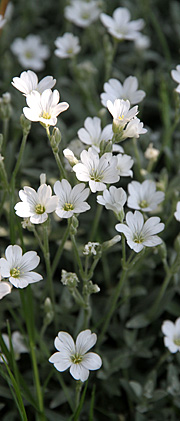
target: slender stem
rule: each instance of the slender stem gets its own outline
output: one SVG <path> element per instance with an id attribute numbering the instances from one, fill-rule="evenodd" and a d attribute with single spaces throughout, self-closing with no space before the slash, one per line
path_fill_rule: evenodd
<path id="1" fill-rule="evenodd" d="M 6 148 L 7 140 L 8 136 L 9 122 L 9 118 L 7 118 L 3 120 L 3 138 L 2 153 L 4 155 Z"/>
<path id="2" fill-rule="evenodd" d="M 53 285 L 51 268 L 50 257 L 49 246 L 48 227 L 48 221 L 43 224 L 44 236 L 44 257 L 46 266 L 47 274 L 47 285 L 54 310 L 55 310 L 55 303 L 54 290 Z"/>
<path id="3" fill-rule="evenodd" d="M 64 178 L 68 178 L 66 177 L 66 173 L 65 171 L 58 152 L 57 150 L 57 146 L 56 148 L 53 148 L 51 141 L 51 136 L 50 132 L 49 127 L 46 126 L 46 130 L 47 136 L 49 140 L 53 154 L 55 158 L 60 174 L 60 179 Z"/>
<path id="4" fill-rule="evenodd" d="M 63 249 L 65 243 L 69 235 L 70 227 L 70 225 L 68 225 L 63 237 L 57 251 L 52 264 L 52 276 L 53 276 L 55 272 L 59 262 Z"/>
<path id="5" fill-rule="evenodd" d="M 79 271 L 82 278 L 83 280 L 84 278 L 84 272 L 81 260 L 79 254 L 79 253 L 76 242 L 75 237 L 72 233 L 71 235 L 71 239 L 73 246 L 74 251 L 77 261 L 79 267 Z"/>
<path id="6" fill-rule="evenodd" d="M 83 383 L 79 380 L 78 382 L 77 380 L 76 387 L 75 402 L 75 410 L 77 410 L 79 403 L 80 399 L 80 395 Z"/>
<path id="7" fill-rule="evenodd" d="M 105 321 L 98 339 L 98 343 L 99 347 L 102 342 L 105 334 L 107 330 L 112 316 L 114 312 L 121 292 L 125 282 L 127 278 L 128 273 L 127 269 L 124 269 L 122 272 L 119 282 L 114 292 L 109 310 L 106 317 Z"/>
<path id="8" fill-rule="evenodd" d="M 15 180 L 17 173 L 18 173 L 21 162 L 23 155 L 27 139 L 28 135 L 27 131 L 26 133 L 23 133 L 22 143 L 21 144 L 19 153 L 17 161 L 12 175 L 12 179 L 10 180 Z"/>
<path id="9" fill-rule="evenodd" d="M 99 205 L 98 204 L 96 214 L 94 219 L 91 231 L 90 240 L 91 241 L 95 241 L 95 240 L 97 237 L 97 230 L 99 223 L 99 222 L 103 208 L 103 206 Z"/>
<path id="10" fill-rule="evenodd" d="M 154 319 L 156 315 L 159 308 L 160 303 L 162 300 L 164 296 L 166 290 L 168 286 L 172 276 L 172 272 L 169 270 L 165 278 L 158 295 L 151 309 L 148 313 L 148 317 L 151 319 Z"/>

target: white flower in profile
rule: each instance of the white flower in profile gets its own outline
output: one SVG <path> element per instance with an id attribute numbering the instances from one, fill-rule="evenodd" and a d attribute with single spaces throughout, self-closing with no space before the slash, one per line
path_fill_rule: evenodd
<path id="1" fill-rule="evenodd" d="M 57 38 L 54 43 L 55 43 L 56 49 L 54 52 L 54 54 L 58 57 L 63 59 L 72 57 L 80 52 L 81 48 L 79 44 L 79 38 L 71 33 L 66 33 L 61 37 L 57 37 Z"/>
<path id="2" fill-rule="evenodd" d="M 146 94 L 143 90 L 138 90 L 138 81 L 136 77 L 134 76 L 130 76 L 125 79 L 125 80 L 123 84 L 118 80 L 113 78 L 109 79 L 104 85 L 104 92 L 100 96 L 102 105 L 106 107 L 107 106 L 107 102 L 109 99 L 112 103 L 113 102 L 117 99 L 129 100 L 129 101 L 132 105 L 137 104 L 142 101 Z"/>
<path id="3" fill-rule="evenodd" d="M 133 175 L 133 171 L 131 169 L 134 163 L 133 159 L 129 155 L 125 154 L 118 154 L 117 157 L 117 163 L 116 168 L 120 176 L 128 176 L 132 177 Z"/>
<path id="4" fill-rule="evenodd" d="M 147 35 L 139 34 L 139 36 L 135 39 L 134 44 L 135 44 L 135 48 L 140 51 L 146 50 L 146 49 L 150 47 L 151 43 L 150 39 Z"/>
<path id="5" fill-rule="evenodd" d="M 174 215 L 176 219 L 176 220 L 180 222 L 180 200 L 179 202 L 177 202 L 175 214 L 174 212 Z"/>
<path id="6" fill-rule="evenodd" d="M 138 211 L 135 211 L 134 214 L 132 212 L 128 212 L 126 216 L 126 224 L 117 224 L 115 227 L 118 232 L 124 233 L 127 240 L 127 243 L 131 249 L 132 249 L 136 252 L 140 252 L 144 247 L 153 247 L 158 245 L 162 243 L 162 239 L 155 234 L 161 232 L 164 228 L 164 224 L 160 222 L 160 217 L 150 217 L 144 224 L 144 219 L 142 214 Z"/>
<path id="7" fill-rule="evenodd" d="M 0 299 L 1 299 L 8 294 L 11 293 L 12 285 L 8 282 L 1 281 L 1 274 L 0 277 Z"/>
<path id="8" fill-rule="evenodd" d="M 14 331 L 11 336 L 12 346 L 14 351 L 15 357 L 16 361 L 17 360 L 20 358 L 20 354 L 23 353 L 27 353 L 28 351 L 28 349 L 25 344 L 24 339 L 22 335 L 19 331 Z M 9 337 L 7 334 L 3 333 L 2 336 L 6 346 L 7 347 L 9 351 L 10 349 L 10 344 Z M 0 363 L 2 363 L 4 362 L 2 357 L 0 357 Z M 3 354 L 3 356 L 6 361 L 6 358 Z"/>
<path id="9" fill-rule="evenodd" d="M 167 347 L 171 353 L 175 353 L 178 351 L 180 351 L 180 317 L 176 319 L 175 323 L 174 323 L 171 321 L 167 320 L 163 322 L 161 329 L 164 335 L 165 335 L 164 339 L 164 343 L 165 347 Z"/>
<path id="10" fill-rule="evenodd" d="M 127 198 L 126 192 L 125 192 L 123 188 L 117 188 L 114 186 L 110 186 L 109 190 L 105 189 L 103 192 L 103 195 L 98 195 L 97 198 L 97 202 L 102 205 L 108 210 L 112 210 L 116 215 L 122 214 L 123 208 L 124 204 L 125 205 Z"/>
<path id="11" fill-rule="evenodd" d="M 65 7 L 65 18 L 70 21 L 74 23 L 76 25 L 83 28 L 88 27 L 90 24 L 98 19 L 100 12 L 100 10 L 97 5 L 97 1 L 92 1 L 85 2 L 82 0 L 77 0 L 75 1 L 71 1 L 70 5 Z"/>
<path id="12" fill-rule="evenodd" d="M 41 95 L 44 90 L 53 88 L 56 82 L 56 78 L 54 80 L 52 76 L 47 76 L 43 78 L 40 82 L 38 82 L 38 78 L 36 74 L 33 71 L 29 70 L 25 71 L 20 74 L 20 77 L 14 77 L 12 82 L 12 85 L 26 96 L 32 92 L 34 90 L 38 91 Z"/>
<path id="13" fill-rule="evenodd" d="M 117 162 L 117 158 L 110 153 L 106 153 L 99 157 L 98 153 L 92 147 L 87 150 L 89 151 L 83 150 L 80 156 L 81 162 L 73 166 L 73 171 L 75 171 L 77 179 L 81 181 L 89 182 L 89 186 L 92 192 L 101 191 L 105 189 L 107 184 L 115 183 L 119 181 L 119 176 L 116 169 Z"/>
<path id="14" fill-rule="evenodd" d="M 4 18 L 4 16 L 0 14 L 0 29 L 2 29 L 6 22 L 6 18 Z"/>
<path id="15" fill-rule="evenodd" d="M 157 209 L 158 205 L 163 201 L 165 196 L 164 192 L 160 191 L 156 191 L 156 184 L 154 181 L 150 180 L 145 180 L 144 182 L 140 183 L 136 181 L 132 181 L 129 185 L 128 183 L 128 189 L 129 195 L 127 203 L 128 207 L 146 212 L 147 211 L 151 211 Z"/>
<path id="16" fill-rule="evenodd" d="M 89 243 L 85 244 L 83 254 L 86 255 L 90 255 L 88 256 L 93 255 L 93 256 L 97 255 L 98 249 L 100 249 L 100 243 L 98 242 L 87 242 Z"/>
<path id="17" fill-rule="evenodd" d="M 113 121 L 115 125 L 123 129 L 127 123 L 133 119 L 138 113 L 138 106 L 134 106 L 134 107 L 130 109 L 130 104 L 129 100 L 117 99 L 114 102 L 114 103 L 109 100 L 107 102 L 107 107 L 109 111 L 113 117 Z"/>
<path id="18" fill-rule="evenodd" d="M 145 134 L 147 131 L 147 129 L 143 128 L 143 123 L 136 117 L 135 117 L 128 123 L 126 127 L 123 131 L 122 135 L 122 139 L 131 138 L 139 138 L 140 133 L 141 134 Z"/>
<path id="19" fill-rule="evenodd" d="M 106 125 L 102 131 L 101 126 L 101 122 L 100 118 L 96 117 L 90 118 L 92 117 L 87 117 L 84 122 L 84 128 L 79 129 L 77 133 L 80 140 L 84 143 L 88 145 L 93 147 L 97 152 L 100 152 L 100 143 L 103 141 L 107 142 L 107 141 L 112 139 L 113 135 L 112 124 L 108 124 L 107 127 Z"/>
<path id="20" fill-rule="evenodd" d="M 79 333 L 75 343 L 70 334 L 60 331 L 55 339 L 54 343 L 55 347 L 58 351 L 53 354 L 49 359 L 49 362 L 54 364 L 54 366 L 58 371 L 62 372 L 69 368 L 70 368 L 70 373 L 74 379 L 79 380 L 83 382 L 86 381 L 89 376 L 89 370 L 96 370 L 100 368 L 102 364 L 102 360 L 98 354 L 92 352 L 88 352 L 95 344 L 97 340 L 97 334 L 93 333 L 88 329 Z"/>
<path id="21" fill-rule="evenodd" d="M 130 21 L 130 17 L 131 17 L 129 10 L 127 8 L 119 7 L 113 13 L 112 17 L 104 13 L 100 14 L 100 18 L 104 26 L 107 27 L 109 33 L 115 38 L 119 40 L 134 40 L 139 37 L 140 33 L 139 32 L 144 26 L 144 21 L 143 19 L 133 20 L 135 21 Z"/>
<path id="22" fill-rule="evenodd" d="M 38 188 L 37 193 L 32 187 L 26 186 L 21 190 L 19 192 L 19 196 L 22 202 L 17 203 L 14 208 L 16 213 L 19 217 L 28 218 L 30 217 L 30 222 L 33 224 L 40 224 L 45 222 L 48 218 L 48 214 L 53 212 L 56 208 L 58 200 L 56 196 L 52 196 L 52 190 L 50 186 L 45 184 L 43 184 Z"/>
<path id="23" fill-rule="evenodd" d="M 34 35 L 30 34 L 24 39 L 20 38 L 16 38 L 13 42 L 11 46 L 11 49 L 14 55 L 16 55 L 19 62 L 23 68 L 28 69 L 28 68 L 32 69 L 36 71 L 42 70 L 45 67 L 44 60 L 48 59 L 50 55 L 50 51 L 48 46 L 41 43 L 41 39 L 38 35 Z"/>
<path id="24" fill-rule="evenodd" d="M 0 258 L 0 271 L 3 278 L 8 278 L 12 285 L 13 285 L 17 288 L 26 288 L 29 284 L 33 283 L 38 282 L 43 279 L 41 275 L 33 271 L 32 270 L 38 266 L 40 259 L 35 251 L 28 251 L 22 255 L 22 250 L 20 246 L 16 245 L 11 245 L 6 248 L 5 253 L 5 258 Z"/>
<path id="25" fill-rule="evenodd" d="M 38 91 L 33 91 L 27 96 L 26 100 L 28 107 L 23 107 L 23 112 L 26 118 L 30 120 L 35 122 L 39 122 L 46 126 L 55 126 L 57 122 L 57 116 L 68 109 L 69 105 L 67 102 L 63 102 L 59 103 L 60 96 L 58 90 L 51 91 L 51 89 L 46 89 L 41 95 Z"/>
<path id="26" fill-rule="evenodd" d="M 85 201 L 87 198 L 89 194 L 89 188 L 85 188 L 85 184 L 83 183 L 78 184 L 74 187 L 72 188 L 70 184 L 66 179 L 62 179 L 61 181 L 56 181 L 54 185 L 54 191 L 57 196 L 58 200 L 58 201 L 55 213 L 61 218 L 68 218 L 72 217 L 73 214 L 77 214 L 88 211 L 90 208 L 89 204 Z"/>
<path id="27" fill-rule="evenodd" d="M 176 68 L 176 70 L 171 70 L 171 75 L 173 80 L 178 83 L 178 85 L 175 90 L 178 93 L 180 93 L 180 65 L 177 65 Z"/>

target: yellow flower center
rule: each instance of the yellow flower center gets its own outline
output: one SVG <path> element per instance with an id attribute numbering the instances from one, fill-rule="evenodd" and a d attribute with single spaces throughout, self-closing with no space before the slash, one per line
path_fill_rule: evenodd
<path id="1" fill-rule="evenodd" d="M 124 115 L 118 117 L 121 121 L 122 119 L 123 121 Z"/>
<path id="2" fill-rule="evenodd" d="M 67 51 L 68 54 L 72 54 L 73 53 L 73 49 L 71 48 L 70 47 Z"/>
<path id="3" fill-rule="evenodd" d="M 148 207 L 148 202 L 145 200 L 141 200 L 143 201 L 139 202 L 139 206 L 142 208 L 144 208 Z"/>
<path id="4" fill-rule="evenodd" d="M 45 119 L 50 119 L 51 117 L 51 115 L 47 112 L 44 111 L 42 115 L 40 116 Z"/>
<path id="5" fill-rule="evenodd" d="M 174 338 L 173 341 L 175 345 L 180 346 L 180 338 Z"/>
<path id="6" fill-rule="evenodd" d="M 71 355 L 71 360 L 73 364 L 78 364 L 82 361 L 83 357 L 80 355 L 76 354 L 72 356 Z"/>
<path id="7" fill-rule="evenodd" d="M 134 242 L 139 244 L 143 242 L 144 240 L 144 239 L 141 233 L 135 233 L 133 240 Z"/>
<path id="8" fill-rule="evenodd" d="M 65 203 L 63 208 L 65 211 L 69 211 L 74 209 L 74 208 L 73 204 L 69 203 Z"/>
<path id="9" fill-rule="evenodd" d="M 43 205 L 39 204 L 38 203 L 35 207 L 35 212 L 38 214 L 43 214 L 45 211 L 45 207 Z"/>
<path id="10" fill-rule="evenodd" d="M 33 58 L 33 56 L 34 56 L 32 51 L 28 50 L 30 51 L 27 50 L 25 53 L 25 57 L 29 59 Z"/>
<path id="11" fill-rule="evenodd" d="M 20 272 L 19 268 L 14 268 L 10 270 L 10 275 L 15 278 L 18 278 L 20 274 Z"/>

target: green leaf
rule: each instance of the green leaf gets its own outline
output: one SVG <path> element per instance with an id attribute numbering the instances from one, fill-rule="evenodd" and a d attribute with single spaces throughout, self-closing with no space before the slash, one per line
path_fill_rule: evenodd
<path id="1" fill-rule="evenodd" d="M 129 328 L 142 328 L 148 326 L 150 323 L 150 321 L 145 314 L 141 313 L 138 314 L 132 318 L 126 323 L 126 327 Z"/>

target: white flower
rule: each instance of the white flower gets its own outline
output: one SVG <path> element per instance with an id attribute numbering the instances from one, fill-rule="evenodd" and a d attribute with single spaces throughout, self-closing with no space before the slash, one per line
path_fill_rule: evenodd
<path id="1" fill-rule="evenodd" d="M 11 245 L 6 248 L 5 254 L 5 258 L 0 258 L 0 271 L 3 278 L 8 278 L 12 285 L 18 288 L 23 288 L 29 285 L 29 284 L 37 282 L 44 278 L 38 273 L 31 271 L 38 266 L 40 259 L 35 251 L 28 251 L 22 255 L 22 250 L 20 246 L 16 245 Z"/>
<path id="2" fill-rule="evenodd" d="M 24 338 L 23 337 L 19 331 L 14 331 L 11 336 L 13 351 L 14 349 L 15 359 L 17 359 L 18 360 L 20 356 L 21 353 L 26 353 L 28 352 L 28 348 L 26 346 L 24 342 Z M 8 335 L 3 333 L 2 336 L 6 346 L 7 347 L 9 351 L 10 349 L 10 344 L 9 337 Z M 0 363 L 2 363 L 4 362 L 2 357 L 0 357 Z M 3 356 L 6 361 L 6 358 L 3 354 Z"/>
<path id="3" fill-rule="evenodd" d="M 176 213 L 175 211 L 174 215 L 177 221 L 180 221 L 180 201 L 178 203 L 177 201 L 176 209 Z"/>
<path id="4" fill-rule="evenodd" d="M 88 242 L 84 247 L 84 249 L 83 254 L 86 255 L 97 255 L 97 251 L 100 246 L 100 243 L 98 242 Z"/>
<path id="5" fill-rule="evenodd" d="M 96 117 L 90 118 L 92 117 L 87 117 L 84 122 L 84 128 L 79 129 L 77 134 L 78 134 L 79 139 L 84 143 L 91 146 L 98 152 L 100 151 L 100 145 L 101 141 L 103 141 L 107 142 L 107 141 L 112 139 L 113 135 L 112 124 L 107 125 L 102 131 L 101 126 L 101 122 L 100 118 Z"/>
<path id="6" fill-rule="evenodd" d="M 139 35 L 135 40 L 134 42 L 135 46 L 136 49 L 142 51 L 140 50 L 144 50 L 150 47 L 151 41 L 150 43 L 150 39 L 149 37 L 145 35 L 139 34 Z"/>
<path id="7" fill-rule="evenodd" d="M 144 154 L 144 155 L 146 159 L 156 161 L 158 156 L 160 152 L 159 150 L 153 147 L 153 143 L 150 143 Z"/>
<path id="8" fill-rule="evenodd" d="M 6 22 L 6 19 L 2 16 L 4 15 L 0 15 L 0 29 L 2 29 Z"/>
<path id="9" fill-rule="evenodd" d="M 58 201 L 56 210 L 56 214 L 61 218 L 70 218 L 73 214 L 77 214 L 88 211 L 90 208 L 89 204 L 85 201 L 87 198 L 89 194 L 89 190 L 87 187 L 85 190 L 85 184 L 83 183 L 78 184 L 74 187 L 72 188 L 69 182 L 65 179 L 61 180 L 63 181 L 57 181 L 54 185 L 54 191 L 58 198 Z"/>
<path id="10" fill-rule="evenodd" d="M 128 189 L 129 195 L 127 203 L 128 207 L 135 209 L 137 209 L 143 211 L 151 211 L 156 209 L 159 203 L 161 203 L 164 199 L 165 194 L 161 191 L 156 191 L 156 184 L 154 181 L 150 180 L 146 180 L 142 183 L 140 183 L 136 181 L 132 181 L 129 185 L 128 183 Z"/>
<path id="11" fill-rule="evenodd" d="M 56 49 L 54 53 L 57 57 L 63 58 L 61 59 L 72 57 L 80 52 L 81 48 L 79 44 L 79 38 L 71 33 L 66 33 L 61 37 L 57 37 L 57 40 L 56 38 L 55 42 Z"/>
<path id="12" fill-rule="evenodd" d="M 113 117 L 113 121 L 117 127 L 124 128 L 127 123 L 135 117 L 138 113 L 138 106 L 134 106 L 134 107 L 130 109 L 130 103 L 128 100 L 124 101 L 123 99 L 116 99 L 113 104 L 109 99 L 107 102 L 107 107 L 109 111 L 112 115 Z"/>
<path id="13" fill-rule="evenodd" d="M 97 202 L 102 205 L 108 210 L 111 210 L 116 214 L 122 213 L 123 207 L 127 199 L 127 197 L 126 193 L 123 188 L 116 188 L 115 186 L 111 186 L 108 191 L 106 188 L 103 192 L 103 195 L 98 195 L 97 198 Z"/>
<path id="14" fill-rule="evenodd" d="M 20 74 L 20 77 L 14 77 L 12 82 L 12 85 L 26 96 L 32 92 L 34 90 L 38 91 L 41 95 L 44 90 L 53 88 L 56 82 L 56 78 L 54 80 L 52 76 L 47 76 L 43 78 L 40 82 L 38 82 L 38 78 L 36 74 L 33 71 L 29 70 L 25 71 Z"/>
<path id="15" fill-rule="evenodd" d="M 12 42 L 11 48 L 12 52 L 16 55 L 19 62 L 22 66 L 22 67 L 26 69 L 30 68 L 36 71 L 42 70 L 45 66 L 44 61 L 45 60 L 50 56 L 50 52 L 48 46 L 44 45 L 41 44 L 41 39 L 39 36 L 35 35 L 29 35 L 25 38 L 27 39 L 17 38 Z"/>
<path id="16" fill-rule="evenodd" d="M 134 162 L 130 155 L 123 154 L 118 154 L 117 157 L 117 163 L 116 168 L 120 176 L 128 176 L 132 177 L 133 175 L 133 171 L 132 173 L 131 167 L 133 166 Z"/>
<path id="17" fill-rule="evenodd" d="M 27 97 L 26 99 L 28 107 L 24 107 L 23 110 L 25 117 L 30 120 L 36 122 L 38 121 L 42 123 L 46 126 L 55 126 L 57 122 L 57 116 L 64 111 L 68 109 L 69 105 L 67 102 L 63 102 L 59 103 L 60 96 L 58 90 L 51 91 L 51 89 L 47 89 L 41 94 L 36 91 L 32 91 Z"/>
<path id="18" fill-rule="evenodd" d="M 100 368 L 102 364 L 102 360 L 98 354 L 91 352 L 86 353 L 96 344 L 97 338 L 95 333 L 92 334 L 90 330 L 88 329 L 79 333 L 75 343 L 72 337 L 67 333 L 62 331 L 58 333 L 58 337 L 56 337 L 54 343 L 55 347 L 58 351 L 53 354 L 49 359 L 49 362 L 54 364 L 55 368 L 59 371 L 62 372 L 69 368 L 70 368 L 70 374 L 77 380 L 86 381 L 89 375 L 89 370 L 96 370 Z"/>
<path id="19" fill-rule="evenodd" d="M 180 93 L 180 65 L 177 65 L 176 68 L 176 70 L 172 70 L 171 73 L 172 78 L 176 83 L 177 81 L 178 85 L 175 90 L 176 92 Z"/>
<path id="20" fill-rule="evenodd" d="M 100 14 L 100 18 L 104 26 L 108 27 L 108 32 L 114 37 L 119 40 L 134 40 L 139 37 L 140 33 L 139 32 L 144 26 L 144 21 L 143 19 L 139 19 L 134 21 L 130 21 L 130 13 L 128 9 L 127 8 L 119 7 L 113 13 L 112 17 L 104 13 Z"/>
<path id="21" fill-rule="evenodd" d="M 0 299 L 1 299 L 8 294 L 11 293 L 12 285 L 8 282 L 0 281 Z"/>
<path id="22" fill-rule="evenodd" d="M 48 213 L 55 211 L 57 204 L 58 200 L 56 196 L 52 196 L 52 190 L 50 186 L 45 184 L 43 184 L 38 188 L 37 193 L 32 187 L 26 186 L 21 190 L 19 192 L 19 196 L 22 201 L 17 203 L 14 208 L 16 212 L 16 214 L 20 217 L 26 218 L 30 217 L 30 222 L 33 224 L 40 224 L 45 222 L 48 218 Z"/>
<path id="23" fill-rule="evenodd" d="M 168 348 L 171 353 L 175 353 L 178 351 L 180 351 L 180 317 L 176 319 L 175 323 L 172 322 L 168 320 L 164 321 L 161 328 L 164 335 L 165 335 L 164 340 L 164 345 Z"/>
<path id="24" fill-rule="evenodd" d="M 136 252 L 140 252 L 144 247 L 153 247 L 158 245 L 162 243 L 162 240 L 156 234 L 160 232 L 164 229 L 164 224 L 160 222 L 160 217 L 150 217 L 144 224 L 144 219 L 142 214 L 138 211 L 134 211 L 136 213 L 128 212 L 126 216 L 126 224 L 117 224 L 115 227 L 118 232 L 124 233 L 127 240 L 128 246 Z"/>
<path id="25" fill-rule="evenodd" d="M 98 19 L 100 13 L 100 9 L 98 8 L 97 3 L 96 1 L 91 1 L 85 2 L 82 0 L 75 0 L 77 1 L 72 1 L 70 6 L 66 6 L 65 9 L 65 18 L 78 26 L 83 28 L 87 27 L 93 22 Z"/>
<path id="26" fill-rule="evenodd" d="M 118 80 L 113 78 L 109 79 L 104 85 L 104 92 L 100 96 L 102 105 L 106 107 L 107 105 L 107 101 L 109 100 L 113 102 L 117 99 L 129 100 L 129 101 L 133 106 L 133 104 L 137 104 L 142 101 L 145 96 L 145 92 L 142 90 L 138 90 L 138 82 L 137 78 L 133 76 L 128 76 L 125 80 L 123 84 Z"/>
<path id="27" fill-rule="evenodd" d="M 114 155 L 114 158 L 111 153 L 107 153 L 103 154 L 100 159 L 97 152 L 93 148 L 89 148 L 88 151 L 83 150 L 80 156 L 82 162 L 73 166 L 73 171 L 75 171 L 77 179 L 81 181 L 85 181 L 89 183 L 90 188 L 93 193 L 104 190 L 107 186 L 104 184 L 114 183 L 119 181 L 119 177 L 116 169 L 117 159 Z"/>
<path id="28" fill-rule="evenodd" d="M 123 139 L 135 137 L 133 138 L 139 138 L 140 133 L 141 134 L 145 134 L 147 131 L 147 129 L 143 128 L 143 123 L 136 117 L 129 122 L 123 132 L 122 137 Z"/>

